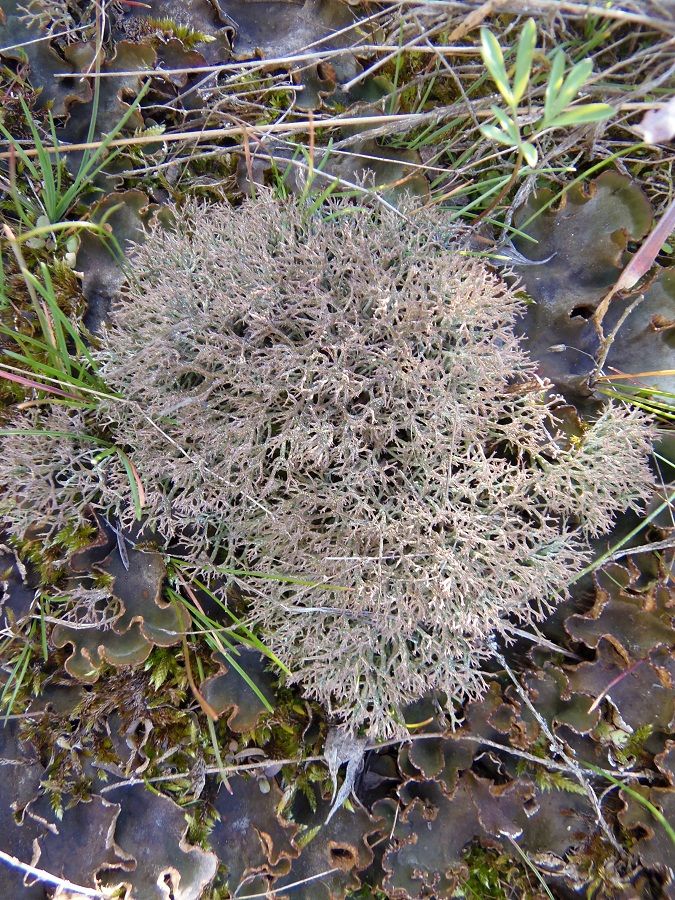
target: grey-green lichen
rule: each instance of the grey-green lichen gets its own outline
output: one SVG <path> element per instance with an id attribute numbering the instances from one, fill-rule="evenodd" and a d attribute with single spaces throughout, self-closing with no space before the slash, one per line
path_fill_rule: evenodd
<path id="1" fill-rule="evenodd" d="M 540 618 L 566 594 L 566 586 L 584 562 L 589 538 L 609 530 L 618 511 L 639 506 L 653 487 L 647 460 L 651 435 L 641 413 L 609 404 L 573 445 L 557 432 L 553 400 L 512 330 L 523 306 L 515 290 L 479 261 L 450 251 L 435 242 L 433 229 L 393 215 L 335 206 L 328 215 L 306 217 L 299 208 L 264 197 L 234 209 L 227 205 L 186 207 L 173 231 L 155 228 L 131 256 L 132 273 L 99 352 L 102 376 L 125 401 L 103 401 L 95 412 L 28 412 L 16 422 L 72 433 L 72 438 L 11 437 L 5 440 L 0 473 L 7 495 L 6 518 L 19 532 L 41 517 L 60 527 L 69 517 L 86 516 L 85 503 L 130 524 L 134 516 L 127 472 L 114 455 L 96 463 L 96 450 L 75 436 L 95 427 L 128 451 L 144 486 L 146 525 L 206 569 L 209 561 L 267 574 L 270 578 L 236 578 L 249 594 L 251 615 L 269 646 L 288 664 L 306 692 L 344 722 L 382 738 L 402 731 L 400 708 L 433 688 L 459 700 L 481 693 L 481 664 L 490 654 L 490 635 Z"/>

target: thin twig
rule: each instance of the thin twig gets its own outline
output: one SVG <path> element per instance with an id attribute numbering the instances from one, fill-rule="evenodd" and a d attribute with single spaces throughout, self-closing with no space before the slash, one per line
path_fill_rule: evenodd
<path id="1" fill-rule="evenodd" d="M 279 760 L 270 758 L 260 762 L 218 767 L 207 767 L 203 770 L 205 774 L 236 774 L 285 765 L 300 765 L 324 761 L 325 757 L 321 755 L 301 758 L 288 758 Z M 119 788 L 140 784 L 165 782 L 190 777 L 190 772 L 184 772 L 145 778 L 131 778 L 108 785 L 100 789 L 99 793 L 103 794 L 111 792 Z"/>
<path id="2" fill-rule="evenodd" d="M 639 294 L 636 299 L 631 302 L 621 314 L 616 324 L 610 333 L 603 337 L 602 343 L 595 368 L 589 380 L 590 385 L 594 384 L 596 377 L 596 373 L 601 373 L 604 367 L 607 357 L 617 335 L 628 317 L 645 299 L 644 294 Z M 612 295 L 608 295 L 611 299 L 616 289 L 612 289 Z M 602 324 L 602 318 L 598 321 Z"/>
<path id="3" fill-rule="evenodd" d="M 347 52 L 344 47 L 336 49 L 294 54 L 275 58 L 245 60 L 208 66 L 191 66 L 172 68 L 167 68 L 109 71 L 102 71 L 98 76 L 93 73 L 88 77 L 111 78 L 125 78 L 143 76 L 155 76 L 160 77 L 195 74 L 211 74 L 231 71 L 248 70 L 247 74 L 255 73 L 255 70 L 267 68 L 277 68 L 315 60 L 323 61 L 335 56 L 342 56 Z M 444 52 L 464 56 L 480 56 L 480 50 L 474 46 L 449 45 L 433 46 L 433 52 Z M 396 45 L 364 44 L 358 46 L 359 52 L 397 52 L 401 49 Z M 52 76 L 58 78 L 74 78 L 87 73 L 60 72 Z M 423 46 L 415 47 L 415 52 L 432 52 Z"/>
<path id="4" fill-rule="evenodd" d="M 457 26 L 453 30 L 448 36 L 448 42 L 452 42 L 463 39 L 468 33 L 478 27 L 488 15 L 492 14 L 499 10 L 504 4 L 506 0 L 487 0 L 478 7 L 469 12 L 465 19 Z"/>
<path id="5" fill-rule="evenodd" d="M 140 135 L 116 139 L 107 143 L 107 148 L 194 141 L 243 135 L 245 130 L 242 125 L 196 131 L 187 131 L 158 135 Z M 380 125 L 385 123 L 404 122 L 411 129 L 435 116 L 425 113 L 412 113 L 410 114 L 378 115 L 355 117 L 340 117 L 314 120 L 314 128 L 335 128 Z M 261 134 L 269 134 L 282 132 L 293 133 L 303 133 L 309 131 L 309 119 L 304 121 L 278 124 L 274 123 L 260 127 Z M 99 149 L 103 144 L 103 140 L 61 145 L 54 147 L 44 147 L 43 152 L 51 154 L 78 152 Z M 28 148 L 23 152 L 30 157 L 38 156 L 37 148 Z M 0 152 L 0 159 L 10 159 L 10 151 Z"/>
<path id="6" fill-rule="evenodd" d="M 537 631 L 533 634 L 529 632 L 513 626 L 508 625 L 505 629 L 510 633 L 530 641 L 538 645 L 551 650 L 554 652 L 575 660 L 581 660 L 578 655 L 548 640 Z"/>
<path id="7" fill-rule="evenodd" d="M 537 711 L 526 692 L 501 654 L 494 655 L 507 673 L 513 684 L 520 698 L 537 721 L 548 740 L 551 748 L 557 754 L 566 762 L 576 779 L 584 789 L 595 811 L 597 821 L 614 850 L 623 857 L 625 852 L 615 837 L 605 819 L 596 794 L 584 774 L 578 763 L 568 754 L 559 738 L 555 735 L 542 715 Z"/>
<path id="8" fill-rule="evenodd" d="M 627 534 L 625 535 L 604 553 L 579 572 L 571 579 L 570 584 L 574 584 L 587 575 L 595 571 L 611 559 L 615 559 L 615 554 L 635 537 L 652 521 L 660 515 L 665 509 L 670 508 L 675 500 L 675 491 L 673 491 L 634 528 Z M 628 548 L 632 552 L 633 548 Z"/>
<path id="9" fill-rule="evenodd" d="M 243 895 L 239 895 L 236 890 L 232 896 L 238 900 L 258 900 L 258 898 L 268 898 L 282 891 L 285 891 L 311 882 L 327 876 L 340 870 L 336 867 L 335 868 L 321 872 L 298 881 L 282 885 L 278 887 L 270 888 L 266 891 L 262 893 Z"/>
<path id="10" fill-rule="evenodd" d="M 62 890 L 88 897 L 98 898 L 102 898 L 103 894 L 100 891 L 88 888 L 58 877 L 44 870 L 22 862 L 13 856 L 0 850 L 0 860 L 9 866 L 20 870 L 27 874 L 34 876 L 39 881 L 56 886 Z"/>
<path id="11" fill-rule="evenodd" d="M 505 832 L 501 833 L 507 838 L 527 866 L 533 872 L 540 883 L 546 894 L 551 900 L 555 900 L 554 896 L 551 892 L 545 880 L 537 867 L 522 849 L 511 835 Z"/>
<path id="12" fill-rule="evenodd" d="M 68 37 L 92 27 L 92 23 L 88 23 L 61 32 L 53 33 L 47 33 L 39 37 L 5 46 L 0 48 L 0 56 L 6 54 L 8 51 L 21 48 L 38 43 L 55 40 L 64 37 Z"/>
<path id="13" fill-rule="evenodd" d="M 661 541 L 630 548 L 618 551 L 608 557 L 604 562 L 614 562 L 629 556 L 636 554 L 672 549 L 675 548 L 675 536 Z"/>
<path id="14" fill-rule="evenodd" d="M 644 14 L 626 11 L 608 6 L 601 6 L 567 0 L 508 0 L 502 7 L 502 11 L 524 15 L 551 12 L 555 14 L 567 13 L 572 17 L 586 18 L 592 16 L 616 20 L 623 23 L 644 25 L 670 34 L 675 33 L 675 25 L 671 19 L 661 19 Z M 466 3 L 456 0 L 399 0 L 400 5 L 425 6 L 436 8 L 466 9 Z"/>

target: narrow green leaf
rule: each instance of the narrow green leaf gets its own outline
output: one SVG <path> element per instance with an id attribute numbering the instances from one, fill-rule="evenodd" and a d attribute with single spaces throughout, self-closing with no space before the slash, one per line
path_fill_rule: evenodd
<path id="1" fill-rule="evenodd" d="M 511 176 L 507 174 L 496 180 L 490 188 L 486 190 L 481 187 L 479 188 L 480 192 L 476 198 L 469 203 L 453 212 L 450 213 L 450 221 L 454 221 L 467 215 L 475 208 L 483 205 L 492 196 L 500 191 L 509 181 Z"/>
<path id="2" fill-rule="evenodd" d="M 54 322 L 59 325 L 72 341 L 77 354 L 84 356 L 94 373 L 97 366 L 81 336 L 79 330 L 67 315 L 60 308 L 52 287 L 51 291 L 43 294 L 45 301 L 48 305 Z M 51 285 L 51 280 L 48 268 L 44 262 L 39 262 L 45 285 Z M 74 365 L 84 372 L 84 366 L 75 358 L 69 356 L 69 365 Z"/>
<path id="3" fill-rule="evenodd" d="M 557 104 L 557 99 L 559 91 L 563 83 L 563 79 L 565 64 L 565 56 L 562 49 L 558 49 L 553 56 L 548 81 L 545 91 L 544 116 L 545 121 L 553 118 L 560 109 Z"/>
<path id="4" fill-rule="evenodd" d="M 56 193 L 57 197 L 61 195 L 62 189 L 62 175 L 64 166 L 58 152 L 54 154 L 53 163 L 56 176 Z M 50 110 L 48 114 L 49 118 L 50 133 L 53 147 L 58 145 L 58 140 L 54 118 Z"/>
<path id="5" fill-rule="evenodd" d="M 508 834 L 507 836 L 511 844 L 527 866 L 534 874 L 537 879 L 540 883 L 544 892 L 550 900 L 555 900 L 554 896 L 541 873 L 535 864 L 531 861 L 529 857 L 518 844 L 516 840 Z M 585 795 L 585 790 L 582 791 Z"/>
<path id="6" fill-rule="evenodd" d="M 312 203 L 307 209 L 306 214 L 309 218 L 315 214 L 316 210 L 320 208 L 339 185 L 338 179 L 330 181 L 326 188 L 317 195 Z M 318 167 L 316 171 L 321 171 Z"/>
<path id="7" fill-rule="evenodd" d="M 41 595 L 39 599 L 40 613 L 40 629 L 41 645 L 43 656 L 45 663 L 48 659 L 49 654 L 48 650 L 44 603 L 44 599 Z"/>
<path id="8" fill-rule="evenodd" d="M 106 154 L 110 144 L 117 136 L 134 113 L 139 107 L 150 87 L 150 79 L 141 88 L 135 98 L 112 129 L 106 133 L 100 145 L 96 149 L 81 171 L 78 171 L 76 181 L 80 183 L 89 180 L 93 177 L 92 167 L 95 166 L 94 173 L 100 170 L 99 162 Z M 116 154 L 124 148 L 120 148 L 113 151 Z"/>
<path id="9" fill-rule="evenodd" d="M 243 623 L 229 608 L 226 604 L 202 582 L 196 578 L 191 579 L 195 585 L 209 596 L 228 616 L 234 624 L 235 628 L 241 629 L 243 633 L 247 636 L 248 646 L 253 646 L 266 656 L 282 671 L 289 676 L 291 673 L 290 669 L 252 632 L 250 628 Z M 244 640 L 240 635 L 234 634 L 238 641 L 244 642 Z"/>
<path id="10" fill-rule="evenodd" d="M 134 507 L 135 517 L 137 521 L 141 521 L 142 515 L 143 499 L 141 496 L 141 487 L 139 484 L 137 473 L 129 457 L 122 449 L 117 447 L 116 452 L 125 469 L 128 479 Z"/>
<path id="11" fill-rule="evenodd" d="M 62 196 L 57 206 L 57 218 L 60 219 L 64 217 L 77 197 L 89 186 L 98 173 L 118 155 L 122 152 L 123 147 L 115 148 L 108 154 L 109 144 L 114 140 L 137 109 L 148 90 L 151 82 L 148 80 L 113 128 L 106 134 L 98 148 L 89 156 L 90 151 L 86 151 L 74 180 L 67 192 Z M 91 129 L 94 120 L 90 124 L 90 134 L 94 134 Z M 96 78 L 94 82 L 99 83 L 100 79 Z"/>
<path id="12" fill-rule="evenodd" d="M 237 662 L 233 654 L 239 652 L 223 638 L 222 633 L 223 629 L 178 593 L 171 588 L 167 586 L 167 594 L 174 602 L 179 603 L 188 609 L 197 623 L 204 629 L 207 642 L 211 648 L 221 653 L 228 665 L 237 672 L 269 712 L 273 712 L 273 707 L 252 678 Z"/>
<path id="13" fill-rule="evenodd" d="M 223 654 L 228 665 L 234 669 L 258 698 L 269 713 L 275 710 L 258 686 L 248 674 L 236 661 L 229 653 Z"/>
<path id="14" fill-rule="evenodd" d="M 533 168 L 536 166 L 538 159 L 538 153 L 534 145 L 530 142 L 525 141 L 521 145 L 521 151 L 528 165 Z"/>
<path id="15" fill-rule="evenodd" d="M 575 64 L 568 74 L 558 92 L 557 102 L 561 110 L 569 105 L 577 96 L 580 90 L 587 81 L 592 73 L 593 69 L 593 62 L 589 59 Z"/>
<path id="16" fill-rule="evenodd" d="M 35 628 L 35 622 L 32 621 L 28 635 L 28 641 L 22 649 L 15 666 L 9 675 L 2 692 L 0 699 L 3 703 L 14 681 L 13 691 L 7 704 L 7 710 L 4 719 L 5 725 L 9 716 L 12 712 L 17 695 L 25 677 L 27 669 L 32 657 L 32 640 L 34 636 Z"/>
<path id="17" fill-rule="evenodd" d="M 39 173 L 31 157 L 28 156 L 22 146 L 5 127 L 1 122 L 0 124 L 0 133 L 7 141 L 10 146 L 14 148 L 17 159 L 26 167 L 30 174 L 35 180 L 39 180 Z"/>
<path id="18" fill-rule="evenodd" d="M 501 109 L 495 106 L 491 106 L 491 111 L 497 120 L 503 132 L 508 135 L 514 145 L 518 145 L 520 141 L 520 135 L 517 123 L 511 118 Z"/>
<path id="19" fill-rule="evenodd" d="M 14 351 L 5 350 L 3 355 L 20 363 L 25 366 L 29 367 L 33 374 L 39 377 L 49 377 L 55 381 L 60 385 L 77 388 L 91 388 L 92 384 L 91 379 L 73 376 L 63 372 L 60 368 L 42 362 L 27 355 L 21 354 Z M 49 385 L 40 385 L 40 390 L 50 390 Z"/>
<path id="20" fill-rule="evenodd" d="M 60 313 L 54 290 L 53 284 L 49 270 L 45 265 L 42 270 L 44 278 L 44 290 L 43 295 L 51 322 L 55 342 L 56 340 L 55 354 L 62 369 L 67 375 L 72 375 L 71 368 L 71 360 L 66 341 L 66 334 L 64 334 L 62 318 L 56 312 Z"/>
<path id="21" fill-rule="evenodd" d="M 51 222 L 56 204 L 56 187 L 54 177 L 54 172 L 50 155 L 46 150 L 28 106 L 22 98 L 21 103 L 23 113 L 32 135 L 39 166 L 42 183 L 42 194 L 45 211 Z"/>
<path id="22" fill-rule="evenodd" d="M 4 258 L 0 249 L 0 303 L 4 309 L 4 307 L 11 305 L 9 297 L 6 290 L 6 282 Z"/>
<path id="23" fill-rule="evenodd" d="M 595 104 L 583 104 L 572 108 L 559 114 L 551 121 L 542 123 L 549 128 L 556 128 L 590 123 L 603 121 L 610 117 L 614 111 L 610 105 L 603 103 Z"/>
<path id="24" fill-rule="evenodd" d="M 616 778 L 612 773 L 602 768 L 584 761 L 583 765 L 597 774 L 602 776 L 613 784 L 619 787 L 626 793 L 648 810 L 651 814 L 662 826 L 673 844 L 675 844 L 675 830 L 667 819 L 660 810 L 645 797 L 633 788 L 621 780 Z"/>
<path id="25" fill-rule="evenodd" d="M 103 446 L 107 446 L 107 441 L 85 433 L 72 432 L 48 429 L 15 429 L 4 429 L 0 430 L 0 436 L 20 435 L 35 436 L 43 436 L 52 438 L 56 437 L 89 442 Z"/>
<path id="26" fill-rule="evenodd" d="M 224 566 L 214 566 L 214 571 L 221 572 L 227 574 L 264 579 L 296 585 L 329 590 L 349 590 L 349 588 L 343 585 L 337 585 L 329 582 L 310 580 L 304 578 L 282 574 L 250 570 Z"/>
<path id="27" fill-rule="evenodd" d="M 481 133 L 487 138 L 506 146 L 513 147 L 517 146 L 517 142 L 514 144 L 513 140 L 500 129 L 492 125 L 485 125 L 480 127 Z"/>
<path id="28" fill-rule="evenodd" d="M 517 52 L 513 88 L 514 103 L 518 104 L 522 98 L 529 82 L 536 40 L 536 25 L 533 18 L 529 18 L 521 31 Z"/>
<path id="29" fill-rule="evenodd" d="M 481 38 L 481 54 L 483 61 L 500 93 L 508 105 L 513 108 L 515 103 L 504 64 L 503 54 L 499 43 L 493 34 L 486 28 L 481 28 L 480 32 Z"/>

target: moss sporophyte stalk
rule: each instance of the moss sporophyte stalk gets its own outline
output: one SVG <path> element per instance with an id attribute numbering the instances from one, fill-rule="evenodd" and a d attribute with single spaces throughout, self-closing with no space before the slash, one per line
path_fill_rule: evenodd
<path id="1" fill-rule="evenodd" d="M 132 460 L 143 488 L 143 531 L 175 545 L 206 579 L 214 564 L 278 577 L 227 578 L 245 589 L 252 621 L 265 642 L 292 671 L 292 679 L 343 723 L 379 738 L 404 733 L 400 708 L 433 689 L 456 701 L 481 694 L 490 636 L 542 618 L 566 595 L 566 586 L 587 560 L 588 541 L 610 529 L 618 512 L 640 506 L 653 488 L 648 462 L 651 434 L 640 411 L 607 403 L 575 442 L 567 441 L 555 418 L 561 402 L 541 380 L 512 329 L 524 306 L 515 288 L 478 260 L 453 252 L 435 241 L 439 222 L 335 205 L 313 215 L 265 196 L 240 206 L 188 204 L 175 212 L 174 229 L 153 228 L 131 256 L 132 272 L 96 356 L 100 374 L 111 393 L 92 409 L 38 408 L 18 414 L 3 446 L 0 465 L 5 520 L 19 538 L 38 520 L 46 530 L 82 524 L 94 509 L 131 526 L 137 514 L 127 471 L 116 453 L 97 461 L 101 448 L 81 440 L 81 434 L 102 433 Z"/>

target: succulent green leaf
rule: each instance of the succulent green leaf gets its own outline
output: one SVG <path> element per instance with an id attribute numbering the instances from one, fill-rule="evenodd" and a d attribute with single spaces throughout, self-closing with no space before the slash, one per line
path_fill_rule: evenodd
<path id="1" fill-rule="evenodd" d="M 578 63 L 571 69 L 559 91 L 556 102 L 560 109 L 563 109 L 571 103 L 576 97 L 583 86 L 588 80 L 593 70 L 593 62 L 589 59 Z"/>
<path id="2" fill-rule="evenodd" d="M 572 108 L 559 114 L 551 121 L 545 123 L 546 127 L 564 127 L 603 121 L 611 116 L 614 110 L 609 104 L 601 103 L 583 104 Z"/>
<path id="3" fill-rule="evenodd" d="M 560 108 L 557 101 L 558 94 L 563 84 L 563 80 L 565 64 L 565 56 L 562 50 L 558 48 L 553 57 L 549 77 L 545 92 L 544 115 L 544 120 L 547 121 L 555 117 Z"/>
<path id="4" fill-rule="evenodd" d="M 486 28 L 481 28 L 481 55 L 484 63 L 500 93 L 508 105 L 512 107 L 516 105 L 505 68 L 502 50 L 495 36 Z"/>
<path id="5" fill-rule="evenodd" d="M 533 18 L 529 18 L 525 24 L 521 33 L 517 51 L 515 72 L 512 90 L 515 104 L 519 103 L 523 96 L 529 82 L 536 40 L 536 26 Z"/>
<path id="6" fill-rule="evenodd" d="M 538 152 L 534 145 L 530 142 L 522 142 L 521 151 L 525 160 L 530 167 L 535 167 L 538 160 Z"/>
<path id="7" fill-rule="evenodd" d="M 519 129 L 517 123 L 512 119 L 502 110 L 498 107 L 492 105 L 491 111 L 497 120 L 501 129 L 506 133 L 514 144 L 518 144 L 520 139 Z"/>
<path id="8" fill-rule="evenodd" d="M 516 146 L 509 136 L 500 129 L 492 125 L 485 125 L 480 128 L 481 133 L 487 138 L 505 146 L 513 147 Z"/>

